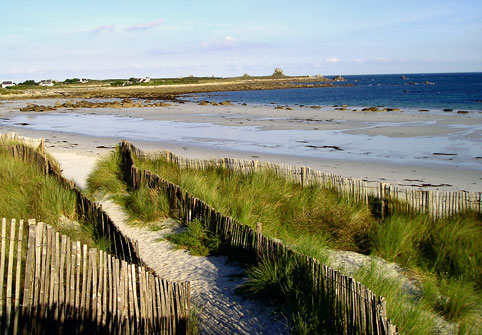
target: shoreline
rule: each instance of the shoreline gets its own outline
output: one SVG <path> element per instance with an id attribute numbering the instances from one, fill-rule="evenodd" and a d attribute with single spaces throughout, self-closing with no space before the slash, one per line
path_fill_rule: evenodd
<path id="1" fill-rule="evenodd" d="M 470 169 L 458 167 L 434 166 L 424 164 L 422 159 L 421 164 L 393 162 L 388 160 L 373 160 L 334 159 L 323 156 L 305 156 L 298 154 L 284 154 L 246 150 L 233 150 L 222 145 L 215 147 L 203 145 L 199 142 L 173 141 L 150 141 L 131 139 L 125 137 L 145 150 L 151 151 L 168 150 L 178 155 L 191 158 L 216 158 L 227 157 L 277 163 L 291 165 L 305 166 L 328 173 L 356 179 L 362 179 L 372 182 L 384 182 L 405 188 L 425 188 L 433 190 L 464 190 L 479 193 L 482 189 L 482 174 L 480 169 Z M 0 132 L 5 133 L 11 131 L 16 132 L 21 135 L 36 138 L 41 137 L 45 139 L 47 149 L 55 155 L 61 155 L 64 161 L 72 155 L 76 156 L 81 155 L 94 158 L 111 151 L 113 147 L 123 139 L 121 136 L 114 137 L 85 135 L 54 130 L 41 130 L 27 129 L 21 126 L 12 126 L 0 125 Z M 177 115 L 174 119 L 191 119 L 192 125 L 198 125 L 198 120 L 192 116 L 192 109 L 186 110 L 186 103 L 171 112 L 177 114 L 181 110 L 185 111 L 183 115 Z M 140 111 L 138 110 L 115 110 L 116 114 L 126 116 Z M 89 111 L 90 115 L 105 114 L 110 115 L 113 111 L 104 110 L 101 114 L 96 111 Z M 204 114 L 203 106 L 193 105 L 192 108 Z M 155 115 L 142 115 L 149 121 L 157 120 Z M 88 166 L 93 163 L 87 159 L 85 168 L 77 167 L 82 170 L 89 170 Z M 21 112 L 10 112 L 9 116 L 0 112 L 2 119 Z M 222 106 L 225 111 L 232 110 L 232 106 L 228 107 Z M 427 188 L 426 184 L 440 185 Z M 264 109 L 261 114 L 268 112 Z M 246 109 L 252 112 L 250 108 Z"/>

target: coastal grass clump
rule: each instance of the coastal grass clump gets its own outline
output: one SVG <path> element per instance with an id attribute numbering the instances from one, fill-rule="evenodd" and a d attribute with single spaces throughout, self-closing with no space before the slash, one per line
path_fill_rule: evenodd
<path id="1" fill-rule="evenodd" d="M 191 255 L 198 256 L 218 255 L 222 253 L 223 247 L 221 239 L 215 234 L 214 234 L 204 227 L 198 220 L 187 223 L 186 229 L 181 232 L 168 235 L 166 239 L 182 248 L 190 250 Z"/>
<path id="2" fill-rule="evenodd" d="M 387 275 L 379 265 L 372 261 L 362 266 L 351 275 L 358 281 L 362 283 L 378 295 L 385 297 L 387 304 L 387 314 L 391 319 L 396 320 L 396 324 L 403 334 L 432 334 L 436 333 L 437 328 L 435 320 L 436 315 L 425 309 L 423 304 L 419 299 L 403 290 L 401 281 Z"/>
<path id="3" fill-rule="evenodd" d="M 95 169 L 89 176 L 87 180 L 87 193 L 91 196 L 97 198 L 101 198 L 105 196 L 109 196 L 117 203 L 126 209 L 128 215 L 131 223 L 143 225 L 169 217 L 169 203 L 165 194 L 146 187 L 142 187 L 137 190 L 130 190 L 127 184 L 124 180 L 124 175 L 121 169 L 121 159 L 119 150 L 117 149 L 98 161 Z"/>
<path id="4" fill-rule="evenodd" d="M 76 198 L 74 194 L 60 185 L 54 178 L 42 175 L 35 166 L 15 159 L 4 152 L 0 152 L 0 178 L 1 182 L 0 193 L 0 212 L 2 217 L 19 218 L 33 218 L 42 221 L 53 226 L 61 215 L 72 220 L 76 218 Z"/>
<path id="5" fill-rule="evenodd" d="M 408 267 L 416 267 L 426 272 L 434 273 L 444 277 L 459 278 L 471 281 L 478 289 L 482 289 L 482 244 L 480 240 L 482 236 L 482 221 L 478 213 L 470 212 L 449 217 L 435 220 L 422 214 L 411 216 L 394 215 L 377 223 L 377 227 L 373 230 L 372 245 L 372 253 L 389 261 Z"/>
<path id="6" fill-rule="evenodd" d="M 94 236 L 91 225 L 80 223 L 77 213 L 77 199 L 74 193 L 64 187 L 54 177 L 43 175 L 36 166 L 13 158 L 7 153 L 4 147 L 0 145 L 0 217 L 20 219 L 35 219 L 50 225 L 62 234 L 69 235 L 73 240 L 77 240 L 92 247 L 105 248 L 105 241 Z"/>
<path id="7" fill-rule="evenodd" d="M 249 279 L 238 288 L 238 292 L 264 300 L 280 311 L 288 320 L 292 334 L 302 335 L 309 334 L 333 334 L 340 325 L 340 320 L 333 318 L 333 305 L 318 294 L 314 292 L 313 278 L 310 270 L 305 263 L 292 256 L 284 255 L 278 258 L 263 257 L 257 265 L 248 268 L 247 273 Z"/>
<path id="8" fill-rule="evenodd" d="M 281 239 L 294 247 L 310 249 L 310 247 L 297 244 L 307 239 L 301 237 L 315 237 L 318 241 L 347 250 L 362 252 L 368 252 L 369 233 L 375 221 L 366 206 L 355 204 L 339 196 L 336 191 L 315 185 L 307 187 L 288 181 L 269 170 L 247 174 L 238 173 L 220 167 L 210 167 L 204 170 L 182 169 L 162 159 L 151 160 L 138 158 L 135 163 L 139 168 L 150 170 L 175 184 L 179 185 L 197 197 L 201 198 L 222 213 L 255 228 L 257 222 L 263 222 L 263 231 L 265 235 Z"/>

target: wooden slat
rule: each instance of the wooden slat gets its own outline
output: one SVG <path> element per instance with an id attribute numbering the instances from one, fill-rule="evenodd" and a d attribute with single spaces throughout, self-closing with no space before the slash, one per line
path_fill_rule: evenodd
<path id="1" fill-rule="evenodd" d="M 109 272 L 108 261 L 108 255 L 105 251 L 103 255 L 104 259 L 103 262 L 104 266 L 103 277 L 103 288 L 102 309 L 102 325 L 105 326 L 107 325 L 107 316 L 110 312 L 110 311 L 107 306 L 107 302 L 109 297 L 110 297 L 109 293 L 111 292 L 107 285 L 108 285 L 108 276 Z"/>
<path id="2" fill-rule="evenodd" d="M 104 282 L 103 278 L 104 272 L 104 262 L 103 251 L 99 250 L 98 268 L 97 283 L 97 294 L 96 319 L 95 319 L 97 324 L 101 324 L 102 322 L 102 308 L 103 290 L 103 286 Z"/>
<path id="3" fill-rule="evenodd" d="M 6 218 L 2 218 L 1 244 L 0 261 L 0 277 L 1 279 L 5 278 L 5 264 L 6 242 L 7 237 L 6 230 Z M 3 292 L 4 284 L 0 285 L 0 322 L 4 312 L 4 303 Z"/>
<path id="4" fill-rule="evenodd" d="M 49 315 L 53 311 L 53 307 L 55 303 L 55 283 L 57 275 L 56 273 L 57 267 L 57 263 L 56 265 L 57 259 L 56 257 L 57 243 L 56 237 L 57 233 L 51 228 L 50 235 L 51 243 L 48 249 L 50 250 L 51 261 L 49 281 L 50 284 L 48 300 L 48 305 Z"/>
<path id="5" fill-rule="evenodd" d="M 46 284 L 47 260 L 47 249 L 49 244 L 48 239 L 48 233 L 47 235 L 48 226 L 44 226 L 41 228 L 42 240 L 41 260 L 40 281 L 40 288 L 38 302 L 39 313 L 41 318 L 44 318 L 46 313 L 45 308 Z"/>
<path id="6" fill-rule="evenodd" d="M 62 285 L 63 283 L 63 277 L 64 275 L 63 270 L 63 266 L 61 270 L 61 249 L 60 236 L 59 232 L 55 232 L 55 268 L 54 272 L 55 276 L 54 281 L 53 297 L 54 309 L 54 320 L 58 320 L 58 314 L 60 287 L 60 282 L 62 277 Z"/>
<path id="7" fill-rule="evenodd" d="M 7 275 L 6 298 L 6 311 L 5 315 L 6 323 L 6 330 L 8 334 L 10 326 L 11 316 L 12 310 L 12 293 L 13 277 L 14 273 L 13 268 L 14 260 L 15 242 L 16 222 L 15 218 L 11 220 L 10 230 L 9 253 L 8 266 Z"/>
<path id="8" fill-rule="evenodd" d="M 81 291 L 80 310 L 80 318 L 82 322 L 85 318 L 85 314 L 87 313 L 87 308 L 86 306 L 88 302 L 87 301 L 87 286 L 89 270 L 88 269 L 88 262 L 87 245 L 83 245 L 82 254 L 82 287 Z"/>
<path id="9" fill-rule="evenodd" d="M 30 316 L 30 309 L 32 305 L 33 301 L 33 294 L 34 272 L 33 274 L 34 269 L 35 251 L 36 229 L 35 222 L 29 220 L 28 229 L 29 227 L 27 250 L 27 255 L 25 265 L 24 285 L 23 304 L 23 314 L 26 316 Z"/>
<path id="10" fill-rule="evenodd" d="M 91 267 L 91 275 L 89 275 L 89 278 L 92 282 L 92 284 L 88 284 L 89 289 L 92 287 L 90 304 L 91 314 L 87 316 L 94 322 L 95 322 L 97 315 L 97 303 L 98 297 L 97 292 L 98 294 L 97 287 L 98 276 L 97 261 L 97 249 L 91 249 L 89 252 L 89 256 Z"/>
<path id="11" fill-rule="evenodd" d="M 72 264 L 76 260 L 71 256 L 71 252 L 72 246 L 69 238 L 65 236 L 65 245 L 62 254 L 64 255 L 65 263 L 65 280 L 63 285 L 61 285 L 61 290 L 63 290 L 63 293 L 61 293 L 61 297 L 63 297 L 63 302 L 60 308 L 60 316 L 59 318 L 62 323 L 65 321 L 66 314 L 68 311 L 68 307 L 70 303 L 70 293 L 72 269 Z"/>

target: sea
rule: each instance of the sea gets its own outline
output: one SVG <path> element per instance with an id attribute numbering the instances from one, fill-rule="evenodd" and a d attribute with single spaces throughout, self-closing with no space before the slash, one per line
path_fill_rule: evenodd
<path id="1" fill-rule="evenodd" d="M 287 105 L 318 105 L 323 106 L 344 105 L 360 107 L 380 106 L 402 108 L 420 108 L 441 110 L 446 109 L 478 111 L 482 111 L 482 72 L 474 73 L 395 74 L 377 75 L 352 75 L 342 76 L 347 80 L 333 83 L 350 86 L 302 88 L 275 90 L 241 91 L 221 92 L 191 95 L 184 96 L 190 100 L 205 99 L 218 102 L 226 100 L 243 103 L 264 105 L 268 104 Z"/>

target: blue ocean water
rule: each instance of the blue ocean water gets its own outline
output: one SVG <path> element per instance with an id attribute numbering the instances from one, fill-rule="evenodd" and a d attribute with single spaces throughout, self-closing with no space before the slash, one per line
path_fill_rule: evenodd
<path id="1" fill-rule="evenodd" d="M 355 75 L 343 76 L 347 80 L 338 84 L 352 84 L 352 87 L 337 87 L 303 88 L 276 90 L 219 92 L 195 95 L 199 98 L 214 101 L 229 100 L 239 102 L 254 104 L 307 105 L 318 105 L 325 106 L 346 104 L 350 106 L 359 107 L 377 106 L 411 108 L 442 109 L 449 108 L 460 110 L 482 111 L 482 72 L 477 73 L 455 73 L 413 74 L 366 75 Z M 408 79 L 401 79 L 403 75 Z"/>

